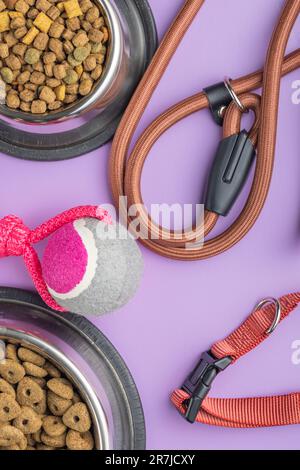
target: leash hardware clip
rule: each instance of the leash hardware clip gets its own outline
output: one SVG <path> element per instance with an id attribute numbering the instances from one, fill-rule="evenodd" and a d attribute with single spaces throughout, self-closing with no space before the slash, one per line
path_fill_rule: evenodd
<path id="1" fill-rule="evenodd" d="M 202 354 L 199 362 L 193 371 L 183 384 L 182 389 L 192 397 L 188 401 L 186 415 L 185 413 L 185 418 L 188 422 L 193 423 L 195 422 L 199 411 L 205 398 L 206 398 L 211 389 L 212 384 L 218 374 L 226 369 L 232 362 L 232 357 L 226 357 L 219 359 L 215 358 L 210 351 L 207 351 Z"/>
<path id="2" fill-rule="evenodd" d="M 204 88 L 203 91 L 208 99 L 209 105 L 210 110 L 214 121 L 218 125 L 222 127 L 224 120 L 224 115 L 227 108 L 233 101 L 235 104 L 242 113 L 248 113 L 248 111 L 243 104 L 235 92 L 232 86 L 232 79 L 225 77 L 223 82 L 220 82 L 208 87 Z"/>
<path id="3" fill-rule="evenodd" d="M 241 112 L 242 113 L 249 113 L 249 110 L 244 106 L 239 98 L 235 92 L 233 88 L 231 83 L 232 81 L 232 79 L 228 77 L 225 77 L 224 82 L 224 84 L 230 95 L 232 99 L 232 100 Z"/>
<path id="4" fill-rule="evenodd" d="M 233 98 L 231 92 L 229 88 L 224 81 L 223 82 L 217 83 L 211 86 L 204 88 L 203 91 L 208 99 L 210 111 L 213 119 L 218 126 L 223 126 L 224 117 L 224 113 L 230 103 L 232 102 Z"/>

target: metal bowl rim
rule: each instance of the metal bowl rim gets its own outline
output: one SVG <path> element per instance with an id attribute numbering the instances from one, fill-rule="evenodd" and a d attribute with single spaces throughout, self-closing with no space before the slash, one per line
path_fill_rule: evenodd
<path id="1" fill-rule="evenodd" d="M 127 450 L 144 450 L 146 446 L 146 438 L 145 419 L 142 404 L 138 390 L 134 380 L 128 368 L 123 359 L 113 345 L 101 331 L 85 317 L 72 313 L 64 314 L 51 310 L 41 299 L 35 292 L 16 288 L 0 286 L 0 305 L 7 303 L 20 305 L 42 310 L 49 314 L 53 315 L 58 319 L 76 330 L 78 334 L 82 335 L 95 350 L 105 356 L 112 369 L 118 377 L 126 397 L 131 414 L 133 430 L 133 439 L 132 448 Z"/>

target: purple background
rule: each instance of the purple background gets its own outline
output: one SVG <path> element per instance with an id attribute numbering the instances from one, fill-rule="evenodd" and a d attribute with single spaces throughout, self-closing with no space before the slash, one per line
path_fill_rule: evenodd
<path id="1" fill-rule="evenodd" d="M 145 271 L 140 290 L 132 302 L 120 311 L 95 321 L 122 354 L 133 374 L 141 394 L 147 422 L 148 449 L 299 449 L 299 426 L 255 430 L 232 430 L 199 425 L 191 426 L 183 421 L 167 400 L 172 390 L 180 385 L 201 352 L 233 330 L 249 314 L 256 302 L 267 296 L 277 296 L 299 289 L 300 209 L 299 109 L 291 102 L 292 82 L 300 78 L 297 71 L 283 79 L 275 170 L 269 196 L 262 214 L 255 227 L 240 244 L 221 256 L 203 262 L 185 263 L 161 258 L 144 249 Z M 160 112 L 173 103 L 196 92 L 228 75 L 235 78 L 262 66 L 274 24 L 283 5 L 284 0 L 211 0 L 206 3 L 183 42 L 145 114 L 142 126 L 148 123 Z M 11 212 L 19 215 L 32 227 L 59 212 L 77 204 L 110 202 L 110 193 L 107 181 L 107 165 L 110 146 L 75 160 L 54 164 L 25 162 L 1 154 L 1 183 L 0 188 L 1 216 Z M 155 147 L 146 165 L 143 177 L 143 195 L 147 203 L 196 203 L 200 201 L 205 178 L 220 136 L 219 129 L 212 123 L 208 112 L 201 112 L 179 124 L 165 135 Z M 287 393 L 300 390 L 300 368 L 291 363 L 292 342 L 300 338 L 300 316 L 292 315 L 268 341 L 218 378 L 211 395 L 231 397 Z M 30 288 L 32 284 L 20 259 L 1 260 L 0 284 Z M 163 34 L 183 0 L 150 0 L 160 33 Z M 300 44 L 300 25 L 298 21 L 291 38 L 289 51 Z M 229 219 L 219 224 L 216 233 L 224 228 L 239 212 L 244 201 L 244 194 Z"/>

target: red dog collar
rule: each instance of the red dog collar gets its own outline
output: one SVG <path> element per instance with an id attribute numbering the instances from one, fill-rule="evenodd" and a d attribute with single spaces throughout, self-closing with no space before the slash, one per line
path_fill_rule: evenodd
<path id="1" fill-rule="evenodd" d="M 207 397 L 214 379 L 219 373 L 267 339 L 277 324 L 286 318 L 300 303 L 300 292 L 287 295 L 276 301 L 277 305 L 273 303 L 255 310 L 244 323 L 225 339 L 214 344 L 209 352 L 202 355 L 200 361 L 181 389 L 176 390 L 172 395 L 171 400 L 176 407 L 186 418 L 190 422 L 196 421 L 201 423 L 219 426 L 239 428 L 280 426 L 300 423 L 300 393 L 293 393 L 288 395 L 264 397 L 233 399 L 216 399 Z"/>

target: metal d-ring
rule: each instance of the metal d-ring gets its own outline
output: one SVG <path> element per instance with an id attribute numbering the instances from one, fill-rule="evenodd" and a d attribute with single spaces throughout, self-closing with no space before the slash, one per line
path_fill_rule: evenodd
<path id="1" fill-rule="evenodd" d="M 233 101 L 243 114 L 244 113 L 248 113 L 249 111 L 242 103 L 235 92 L 231 84 L 232 79 L 225 77 L 224 82 L 225 85 Z"/>
<path id="2" fill-rule="evenodd" d="M 275 298 L 271 297 L 263 300 L 257 305 L 254 311 L 256 312 L 257 311 L 266 306 L 270 304 L 274 304 L 276 308 L 274 320 L 271 326 L 266 332 L 267 336 L 273 333 L 279 324 L 281 319 L 281 305 L 279 300 Z"/>

